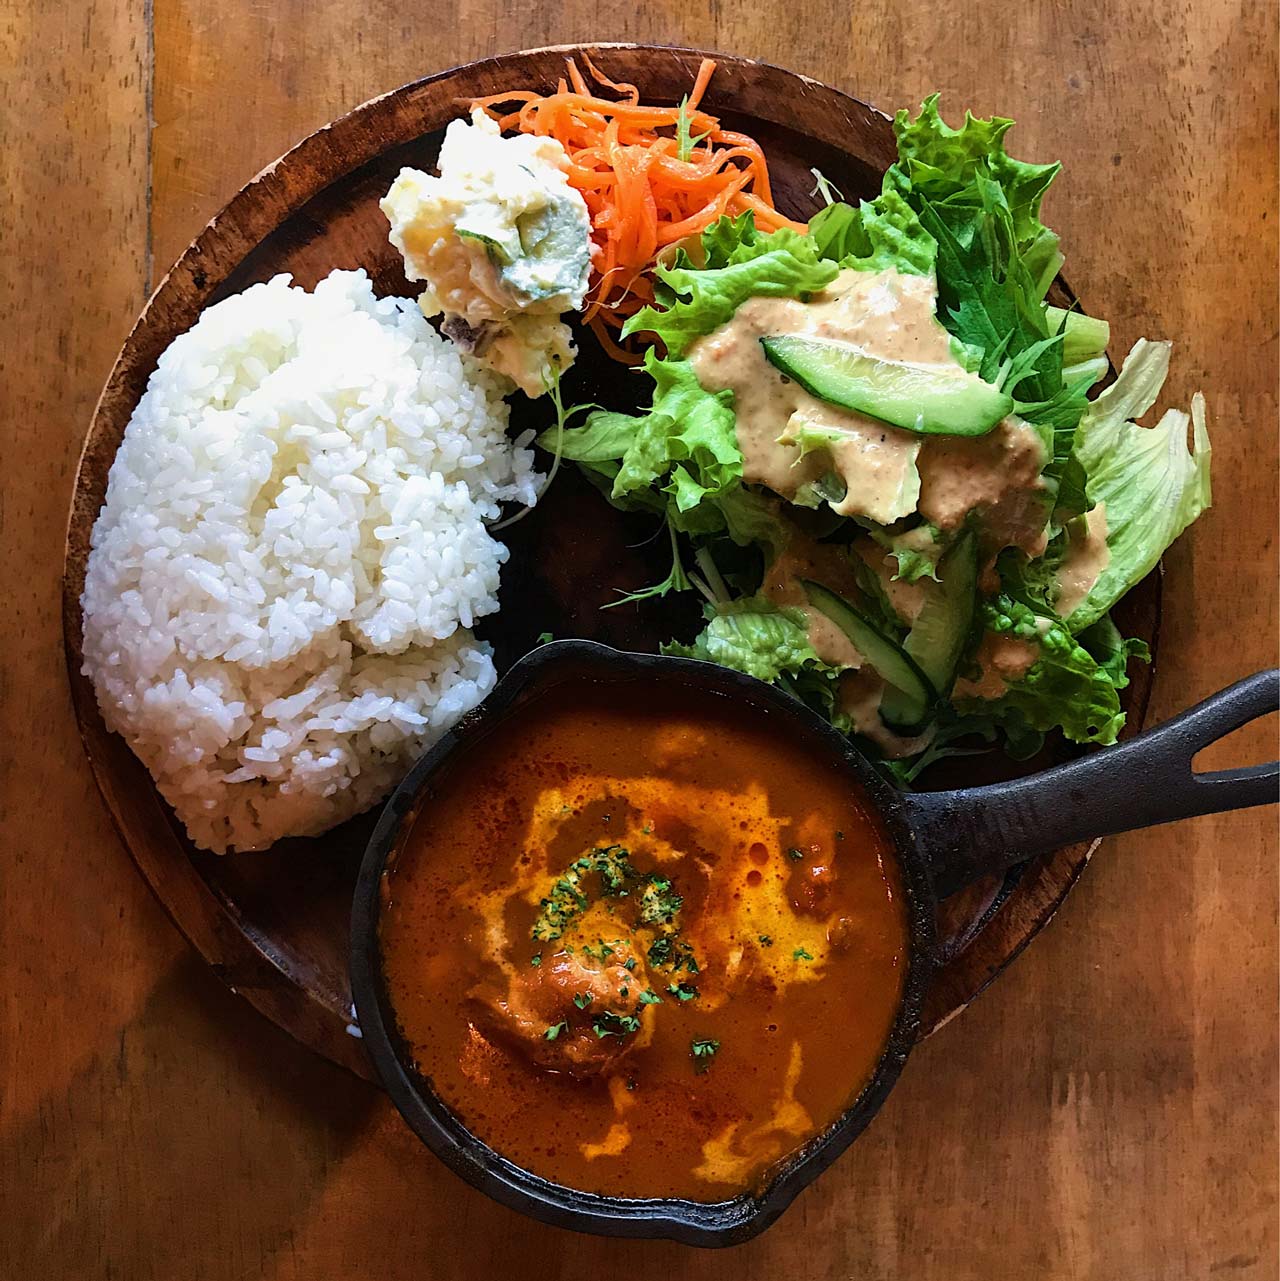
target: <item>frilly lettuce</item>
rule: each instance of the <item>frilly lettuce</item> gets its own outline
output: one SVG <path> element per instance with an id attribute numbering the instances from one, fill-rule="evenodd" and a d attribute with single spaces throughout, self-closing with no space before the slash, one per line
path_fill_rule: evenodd
<path id="1" fill-rule="evenodd" d="M 765 681 L 775 680 L 782 674 L 819 661 L 807 638 L 807 621 L 802 610 L 781 608 L 763 596 L 752 597 L 706 606 L 707 625 L 690 645 L 665 645 L 664 653 L 716 662 Z"/>
<path id="2" fill-rule="evenodd" d="M 722 218 L 703 233 L 700 246 L 705 262 L 698 267 L 686 251 L 678 251 L 673 265 L 655 267 L 655 306 L 640 309 L 624 326 L 623 336 L 643 331 L 654 334 L 663 342 L 669 359 L 682 356 L 696 339 L 715 330 L 732 318 L 738 307 L 751 296 L 802 297 L 826 287 L 839 271 L 834 263 L 820 257 L 813 239 L 785 228 L 764 235 L 755 228 L 753 216 L 748 212 L 736 219 Z"/>
<path id="3" fill-rule="evenodd" d="M 1003 595 L 979 606 L 979 618 L 987 629 L 1000 635 L 1011 635 L 1038 646 L 1038 657 L 1022 678 L 1011 682 L 1003 696 L 994 700 L 957 700 L 958 711 L 990 716 L 1019 728 L 1047 731 L 1058 727 L 1071 742 L 1107 745 L 1114 743 L 1124 722 L 1115 679 L 1117 656 L 1113 651 L 1105 667 L 1060 623 L 1036 615 L 1030 608 Z"/>
<path id="4" fill-rule="evenodd" d="M 806 616 L 800 609 L 781 607 L 760 595 L 705 606 L 706 626 L 690 645 L 674 643 L 663 646 L 662 653 L 714 662 L 768 682 L 779 683 L 842 729 L 848 727 L 848 720 L 838 709 L 837 684 L 841 668 L 821 662 L 808 641 Z"/>
<path id="5" fill-rule="evenodd" d="M 905 109 L 896 113 L 894 125 L 899 155 L 897 169 L 910 187 L 935 203 L 942 201 L 958 206 L 982 199 L 981 185 L 992 182 L 1000 188 L 1020 253 L 1034 257 L 1048 273 L 1047 285 L 1061 264 L 1056 235 L 1043 226 L 1039 216 L 1043 195 L 1060 170 L 1060 163 L 1033 164 L 1012 159 L 1006 153 L 1003 140 L 1014 121 L 1004 118 L 981 119 L 966 111 L 965 121 L 958 130 L 947 125 L 938 112 L 938 93 L 926 98 L 915 121 Z"/>
<path id="6" fill-rule="evenodd" d="M 1124 594 L 1154 568 L 1163 552 L 1211 504 L 1210 449 L 1203 398 L 1197 393 L 1192 399 L 1190 414 L 1170 408 L 1153 428 L 1142 427 L 1133 421 L 1152 407 L 1163 386 L 1169 366 L 1170 344 L 1139 340 L 1125 361 L 1117 381 L 1091 402 L 1077 429 L 1073 455 L 1084 473 L 1084 488 L 1090 505 L 1105 504 L 1109 560 L 1087 597 L 1066 621 L 1070 630 L 1077 633 L 1105 614 Z M 1193 449 L 1187 448 L 1188 426 L 1192 428 Z"/>
<path id="7" fill-rule="evenodd" d="M 914 210 L 897 190 L 887 187 L 873 202 L 862 201 L 858 206 L 834 202 L 810 220 L 809 233 L 822 257 L 836 261 L 840 267 L 876 271 L 892 268 L 905 274 L 928 275 L 933 272 L 936 249 L 933 239 L 923 228 Z"/>
<path id="8" fill-rule="evenodd" d="M 638 416 L 601 411 L 592 414 L 584 426 L 565 431 L 559 445 L 564 459 L 595 466 L 616 462 L 616 469 L 610 468 L 610 497 L 623 507 L 650 506 L 643 497 L 656 487 L 669 498 L 677 516 L 687 516 L 707 497 L 721 494 L 740 483 L 743 459 L 736 438 L 731 391 L 709 392 L 702 388 L 689 361 L 661 358 L 651 349 L 645 355 L 645 368 L 654 381 L 653 403 L 649 412 Z M 539 443 L 550 449 L 557 443 L 545 432 Z"/>
<path id="9" fill-rule="evenodd" d="M 1002 118 L 978 119 L 969 114 L 957 130 L 940 119 L 936 94 L 925 101 L 915 121 L 904 110 L 894 119 L 900 159 L 886 174 L 885 189 L 898 191 L 935 242 L 940 321 L 967 350 L 981 353 L 977 372 L 1015 397 L 1015 411 L 1025 420 L 1070 433 L 1084 408 L 1087 394 L 1103 371 L 1095 364 L 1064 377 L 1065 320 L 1047 311 L 1044 298 L 1062 262 L 1057 236 L 1039 220 L 1041 199 L 1061 166 L 1017 161 L 1006 155 L 1003 139 L 1013 122 Z M 1084 329 L 1086 343 L 1096 337 L 1097 330 Z"/>

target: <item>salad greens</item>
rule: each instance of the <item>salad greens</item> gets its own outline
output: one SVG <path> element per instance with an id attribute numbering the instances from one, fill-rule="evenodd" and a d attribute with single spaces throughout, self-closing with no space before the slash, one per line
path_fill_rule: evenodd
<path id="1" fill-rule="evenodd" d="M 1090 397 L 1107 372 L 1107 322 L 1046 304 L 1047 293 L 1063 261 L 1057 235 L 1041 221 L 1041 203 L 1060 166 L 1016 161 L 1004 149 L 1011 120 L 966 118 L 958 129 L 940 119 L 936 96 L 893 122 L 899 153 L 874 200 L 848 204 L 818 175 L 825 206 L 806 232 L 758 230 L 750 213 L 720 220 L 654 268 L 654 299 L 623 330 L 652 339 L 643 359 L 653 398 L 645 413 L 593 412 L 583 425 L 556 432 L 563 457 L 579 465 L 616 506 L 665 520 L 673 551 L 668 579 L 626 599 L 698 589 L 706 599 L 702 632 L 664 651 L 713 661 L 782 685 L 845 730 L 860 734 L 904 781 L 937 758 L 997 740 L 1024 757 L 1053 729 L 1078 743 L 1112 743 L 1124 722 L 1119 700 L 1129 660 L 1149 658 L 1144 644 L 1121 637 L 1108 612 L 1210 503 L 1210 448 L 1199 394 L 1189 413 L 1169 409 L 1153 428 L 1136 424 L 1161 393 L 1169 365 L 1169 344 L 1138 341 L 1112 386 Z M 725 334 L 748 299 L 839 300 L 853 273 L 880 273 L 889 307 L 907 286 L 937 292 L 931 325 L 952 354 L 949 366 L 864 350 L 863 339 L 834 329 L 761 335 L 758 356 L 768 378 L 805 402 L 779 412 L 776 439 L 807 477 L 787 494 L 765 488 L 739 435 L 735 390 L 698 373 L 696 344 L 710 333 Z M 856 445 L 858 423 L 883 445 L 915 439 L 894 511 L 909 513 L 887 526 L 857 513 L 857 473 L 825 462 Z M 929 493 L 964 484 L 974 489 L 958 513 L 929 505 Z M 1031 472 L 1019 476 L 1010 439 L 1031 440 Z"/>

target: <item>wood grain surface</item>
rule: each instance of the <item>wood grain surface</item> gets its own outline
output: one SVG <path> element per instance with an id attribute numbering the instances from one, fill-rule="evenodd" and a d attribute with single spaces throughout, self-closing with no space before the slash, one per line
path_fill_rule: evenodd
<path id="1" fill-rule="evenodd" d="M 619 9 L 576 1 L 514 10 L 462 0 L 415 6 L 399 0 L 12 0 L 0 13 L 0 369 L 4 648 L 0 693 L 0 1278 L 221 1278 L 576 1277 L 632 1270 L 684 1278 L 1274 1278 L 1277 1268 L 1277 850 L 1274 811 L 1213 818 L 1110 842 L 1048 932 L 984 998 L 920 1050 L 888 1108 L 860 1143 L 763 1239 L 722 1255 L 586 1239 L 527 1223 L 462 1186 L 415 1144 L 374 1089 L 305 1052 L 223 990 L 167 923 L 114 837 L 75 736 L 59 641 L 58 578 L 71 473 L 90 410 L 114 355 L 154 280 L 229 195 L 292 142 L 367 97 L 435 69 L 504 49 L 581 39 L 647 39 L 721 48 L 782 63 L 891 109 L 938 87 L 951 104 L 1016 116 L 1017 153 L 1067 162 L 1048 212 L 1067 243 L 1069 278 L 1125 345 L 1142 334 L 1179 340 L 1171 396 L 1206 388 L 1215 436 L 1216 507 L 1169 556 L 1155 719 L 1276 658 L 1277 89 L 1275 4 L 1227 0 L 1023 6 L 783 0 Z M 1274 717 L 1215 750 L 1213 765 L 1274 754 Z"/>

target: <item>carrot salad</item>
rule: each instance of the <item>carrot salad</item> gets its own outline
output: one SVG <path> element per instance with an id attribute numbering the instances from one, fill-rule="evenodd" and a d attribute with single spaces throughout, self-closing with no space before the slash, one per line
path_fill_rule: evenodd
<path id="1" fill-rule="evenodd" d="M 594 90 L 571 58 L 555 92 L 513 91 L 472 100 L 500 123 L 502 129 L 553 137 L 563 145 L 569 158 L 568 182 L 582 194 L 590 213 L 594 246 L 592 279 L 584 318 L 611 356 L 633 364 L 640 358 L 619 346 L 608 330 L 618 331 L 629 316 L 653 299 L 650 271 L 662 250 L 702 231 L 722 216 L 751 212 L 762 231 L 788 227 L 804 232 L 805 224 L 788 219 L 774 208 L 766 160 L 760 147 L 750 136 L 726 129 L 700 106 L 716 64 L 703 58 L 688 97 L 677 107 L 642 104 L 636 86 L 609 80 L 583 56 Z M 601 97 L 602 89 L 617 97 Z"/>

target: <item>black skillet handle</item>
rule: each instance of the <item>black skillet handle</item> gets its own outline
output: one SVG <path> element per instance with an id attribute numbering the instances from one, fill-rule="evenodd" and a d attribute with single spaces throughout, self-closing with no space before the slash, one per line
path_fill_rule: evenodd
<path id="1" fill-rule="evenodd" d="M 1191 761 L 1200 750 L 1258 717 L 1280 709 L 1280 670 L 1273 669 L 1242 680 L 1162 725 L 1121 744 L 1020 780 L 977 788 L 905 795 L 907 819 L 917 844 L 931 864 L 935 890 L 942 898 L 980 877 L 1079 840 L 1161 824 L 1193 816 L 1267 804 L 1280 800 L 1280 766 L 1278 762 L 1207 773 L 1192 772 Z"/>

